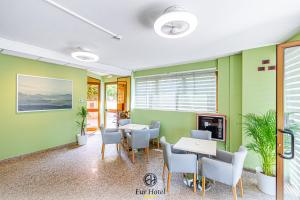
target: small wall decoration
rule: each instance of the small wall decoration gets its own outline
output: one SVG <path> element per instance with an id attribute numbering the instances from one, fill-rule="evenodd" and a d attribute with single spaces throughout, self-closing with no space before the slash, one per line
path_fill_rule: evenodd
<path id="1" fill-rule="evenodd" d="M 17 74 L 17 112 L 27 112 L 44 111 L 55 110 L 68 109 L 72 109 L 73 87 L 73 81 L 69 80 L 52 78 L 35 76 Z"/>
<path id="2" fill-rule="evenodd" d="M 257 67 L 257 71 L 261 72 L 264 71 L 268 70 L 269 71 L 274 71 L 276 70 L 276 66 L 274 65 L 270 65 L 270 59 L 265 59 L 261 61 L 261 64 L 264 66 L 261 66 Z"/>

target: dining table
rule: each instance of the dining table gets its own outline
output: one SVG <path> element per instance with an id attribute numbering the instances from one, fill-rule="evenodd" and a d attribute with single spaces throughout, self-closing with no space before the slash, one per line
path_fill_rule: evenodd
<path id="1" fill-rule="evenodd" d="M 217 147 L 217 142 L 213 140 L 206 140 L 194 138 L 184 137 L 183 137 L 179 139 L 179 141 L 175 144 L 174 144 L 173 148 L 179 150 L 184 151 L 188 153 L 203 154 L 208 156 L 209 157 L 214 156 L 216 155 Z M 188 176 L 189 175 L 184 175 L 184 183 L 189 187 L 193 187 L 194 181 L 193 183 L 193 178 Z M 202 190 L 202 182 L 201 177 L 197 174 L 197 188 L 201 190 Z M 210 189 L 212 185 L 212 183 L 208 180 L 207 180 L 205 189 L 206 191 Z M 198 171 L 199 167 L 198 166 L 198 161 L 197 163 L 197 173 Z"/>
<path id="2" fill-rule="evenodd" d="M 130 131 L 134 130 L 138 130 L 149 129 L 149 125 L 137 124 L 125 124 L 127 125 L 119 126 L 120 131 L 121 130 L 130 130 Z"/>

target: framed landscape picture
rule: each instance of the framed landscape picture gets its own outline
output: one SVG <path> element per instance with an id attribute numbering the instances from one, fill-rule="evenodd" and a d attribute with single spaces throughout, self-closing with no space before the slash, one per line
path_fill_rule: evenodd
<path id="1" fill-rule="evenodd" d="M 73 81 L 69 80 L 52 78 L 35 76 L 18 74 L 17 77 L 17 112 L 27 112 L 44 111 L 55 110 L 68 109 L 72 109 L 73 89 Z"/>

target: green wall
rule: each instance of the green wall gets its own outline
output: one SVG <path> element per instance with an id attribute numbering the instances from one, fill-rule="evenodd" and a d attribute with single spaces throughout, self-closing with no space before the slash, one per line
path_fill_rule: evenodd
<path id="1" fill-rule="evenodd" d="M 250 113 L 262 114 L 266 112 L 271 109 L 276 110 L 276 71 L 268 71 L 268 70 L 260 72 L 257 71 L 257 67 L 262 65 L 262 60 L 266 59 L 270 59 L 270 64 L 265 66 L 276 65 L 276 46 L 274 45 L 272 46 L 259 48 L 243 51 L 242 56 L 243 71 L 242 82 L 242 105 L 243 115 Z M 250 168 L 255 168 L 259 163 L 259 159 L 258 155 L 250 151 L 245 162 L 245 167 Z M 243 145 L 246 145 L 250 140 L 243 131 Z"/>
<path id="2" fill-rule="evenodd" d="M 229 87 L 230 87 L 229 92 L 230 92 L 229 107 L 230 108 L 229 117 L 230 121 L 228 122 L 229 126 L 229 130 L 230 134 L 229 133 L 230 148 L 229 150 L 233 152 L 237 151 L 242 143 L 242 123 L 241 125 L 242 119 L 242 56 L 241 54 L 233 56 L 230 56 L 230 73 L 229 82 L 230 80 Z"/>
<path id="3" fill-rule="evenodd" d="M 85 100 L 87 92 L 86 91 L 86 71 L 84 70 L 73 68 L 37 61 L 5 55 L 0 55 L 0 81 L 1 101 L 0 108 L 1 112 L 0 117 L 1 126 L 0 137 L 0 160 L 45 149 L 69 143 L 75 142 L 76 140 L 77 129 L 75 121 L 77 110 L 80 105 L 80 99 Z M 23 74 L 59 78 L 73 80 L 73 110 L 68 110 L 22 113 L 16 113 L 16 78 L 17 74 Z"/>
<path id="4" fill-rule="evenodd" d="M 218 113 L 227 115 L 227 129 L 226 144 L 219 142 L 217 147 L 233 152 L 238 150 L 239 146 L 248 144 L 250 140 L 245 134 L 242 128 L 242 115 L 249 113 L 255 113 L 259 114 L 276 108 L 276 75 L 275 71 L 258 72 L 256 67 L 261 66 L 261 61 L 265 59 L 270 59 L 270 65 L 276 65 L 276 46 L 270 46 L 242 51 L 240 54 L 225 57 L 210 61 L 197 63 L 160 68 L 150 70 L 138 71 L 134 73 L 134 77 L 180 71 L 185 71 L 206 68 L 216 66 L 218 70 Z M 134 122 L 141 123 L 148 123 L 152 120 L 160 120 L 162 125 L 161 134 L 167 137 L 170 142 L 175 143 L 180 137 L 189 135 L 189 131 L 196 128 L 195 113 L 187 112 L 181 112 L 159 111 L 134 109 L 132 112 L 132 118 Z M 244 167 L 254 169 L 259 163 L 259 157 L 254 153 L 249 151 Z"/>
<path id="5" fill-rule="evenodd" d="M 240 124 L 233 123 L 231 130 L 230 125 L 230 117 L 234 118 L 236 121 L 240 121 L 241 115 L 241 95 L 235 95 L 241 93 L 241 83 L 241 54 L 223 58 L 216 60 L 187 64 L 141 71 L 138 71 L 134 73 L 133 77 L 145 76 L 149 75 L 165 73 L 194 70 L 215 67 L 218 69 L 218 84 L 219 90 L 218 97 L 219 95 L 218 105 L 219 113 L 227 115 L 227 130 L 226 145 L 222 142 L 218 142 L 218 147 L 222 149 L 235 150 L 241 143 L 241 128 Z M 133 109 L 132 112 L 132 120 L 136 123 L 140 123 L 149 124 L 151 120 L 157 120 L 161 121 L 161 136 L 166 136 L 167 140 L 173 143 L 177 142 L 180 137 L 189 136 L 191 130 L 196 128 L 196 113 L 190 112 L 162 111 L 155 110 Z M 237 104 L 237 109 L 230 109 L 230 102 L 233 102 Z M 230 93 L 231 89 L 237 90 L 235 92 Z M 232 76 L 233 80 L 230 80 L 230 76 Z"/>
<path id="6" fill-rule="evenodd" d="M 300 39 L 300 33 L 299 33 L 295 35 L 288 40 L 289 41 L 299 41 Z"/>

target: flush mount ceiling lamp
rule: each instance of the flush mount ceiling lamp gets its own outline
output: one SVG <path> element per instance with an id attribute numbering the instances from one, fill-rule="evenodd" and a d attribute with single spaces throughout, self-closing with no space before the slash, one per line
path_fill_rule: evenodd
<path id="1" fill-rule="evenodd" d="M 81 49 L 83 48 L 79 48 L 77 49 L 71 53 L 71 56 L 75 59 L 82 62 L 97 62 L 99 60 L 99 56 L 87 50 Z"/>
<path id="2" fill-rule="evenodd" d="M 168 8 L 167 8 L 161 16 L 155 21 L 154 25 L 154 29 L 156 33 L 162 37 L 169 38 L 178 38 L 186 36 L 194 31 L 197 25 L 197 17 L 193 14 L 182 8 L 177 6 L 172 6 Z"/>

